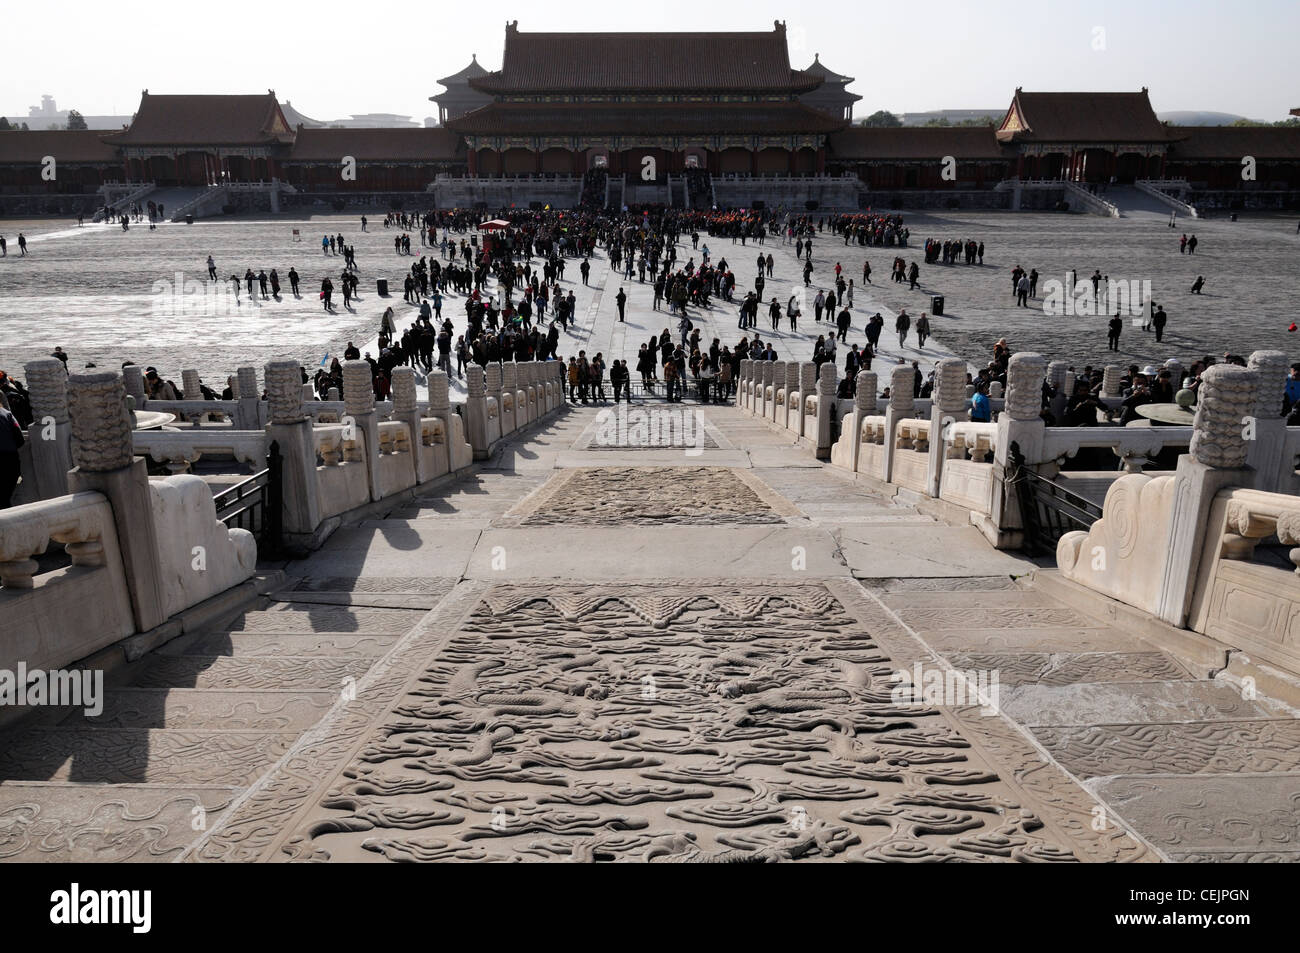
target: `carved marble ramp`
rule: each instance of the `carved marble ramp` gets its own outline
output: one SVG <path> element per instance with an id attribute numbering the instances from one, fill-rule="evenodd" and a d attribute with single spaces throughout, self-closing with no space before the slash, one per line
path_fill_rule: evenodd
<path id="1" fill-rule="evenodd" d="M 877 598 L 923 641 L 959 670 L 997 673 L 1002 712 L 1030 732 L 1041 747 L 1106 804 L 1105 822 L 1127 826 L 1175 861 L 1300 861 L 1300 725 L 1294 710 L 1221 679 L 1197 678 L 1171 655 L 1125 631 L 1090 618 L 1034 590 L 995 577 L 985 579 L 983 590 L 968 578 L 960 591 L 944 592 L 948 579 L 933 586 L 921 580 L 872 580 Z"/>
<path id="2" fill-rule="evenodd" d="M 1005 720 L 975 709 L 903 703 L 891 697 L 895 670 L 932 658 L 891 613 L 849 580 L 793 582 L 786 578 L 698 585 L 672 580 L 613 585 L 464 583 L 359 684 L 358 697 L 305 734 L 275 770 L 247 792 L 185 856 L 197 860 L 772 862 L 782 860 L 913 861 L 1138 861 L 1151 859 L 1147 847 L 1121 829 L 1093 831 L 1096 802 Z"/>
<path id="3" fill-rule="evenodd" d="M 427 612 L 401 609 L 262 602 L 219 630 L 186 635 L 108 677 L 101 713 L 43 711 L 44 718 L 16 724 L 0 736 L 0 859 L 32 861 L 172 861 L 288 752 L 300 735 L 319 721 Z M 445 594 L 450 587 L 445 581 L 424 591 Z M 369 588 L 360 580 L 350 580 L 350 588 Z M 323 579 L 325 590 L 341 583 Z"/>
<path id="4" fill-rule="evenodd" d="M 541 526 L 567 524 L 583 524 L 631 526 L 656 526 L 666 524 L 782 523 L 800 514 L 797 509 L 745 469 L 701 466 L 671 467 L 595 467 L 566 469 L 556 474 L 540 490 L 521 501 L 497 525 Z"/>

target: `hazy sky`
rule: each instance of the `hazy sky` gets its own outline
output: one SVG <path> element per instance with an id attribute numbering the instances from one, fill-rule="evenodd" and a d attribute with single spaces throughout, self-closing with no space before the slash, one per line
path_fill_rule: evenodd
<path id="1" fill-rule="evenodd" d="M 934 0 L 885 3 L 837 0 L 612 3 L 595 10 L 586 4 L 412 4 L 231 0 L 214 4 L 67 2 L 54 5 L 9 3 L 0 17 L 5 39 L 0 114 L 20 118 L 48 92 L 61 106 L 92 114 L 131 114 L 144 87 L 155 93 L 255 93 L 269 88 L 312 118 L 331 119 L 364 112 L 395 112 L 421 120 L 432 113 L 436 78 L 459 70 L 474 52 L 489 70 L 500 66 L 506 10 L 523 31 L 767 30 L 777 18 L 787 20 L 793 65 L 803 68 L 817 52 L 828 67 L 856 77 L 859 118 L 877 109 L 920 111 L 941 108 L 1005 108 L 1018 84 L 1028 90 L 1135 90 L 1147 85 L 1156 110 L 1215 110 L 1275 121 L 1300 104 L 1300 84 L 1294 82 L 1300 15 L 1298 0 L 1126 0 L 1010 2 L 1003 0 Z"/>

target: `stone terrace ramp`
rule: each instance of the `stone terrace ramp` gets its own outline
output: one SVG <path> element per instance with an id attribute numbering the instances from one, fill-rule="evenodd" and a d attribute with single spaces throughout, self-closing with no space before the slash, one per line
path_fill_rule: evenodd
<path id="1" fill-rule="evenodd" d="M 15 859 L 197 860 L 1084 861 L 1295 858 L 1296 844 L 1283 807 L 1297 790 L 1295 722 L 1285 710 L 1197 677 L 1174 657 L 1023 585 L 1032 563 L 992 550 L 971 526 L 947 526 L 814 462 L 785 435 L 730 408 L 702 408 L 709 434 L 699 449 L 599 447 L 596 411 L 578 407 L 527 439 L 508 443 L 473 474 L 336 533 L 312 558 L 287 565 L 285 587 L 222 629 L 171 643 L 122 674 L 102 717 L 19 727 L 0 740 L 0 810 Z M 982 712 L 980 698 L 900 698 L 898 671 L 998 673 L 1000 714 Z M 1257 834 L 1225 839 L 1243 817 Z"/>

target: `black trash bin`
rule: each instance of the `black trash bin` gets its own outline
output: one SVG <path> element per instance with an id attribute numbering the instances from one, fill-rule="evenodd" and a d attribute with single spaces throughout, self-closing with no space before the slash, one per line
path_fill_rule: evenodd
<path id="1" fill-rule="evenodd" d="M 944 313 L 944 296 L 940 295 L 931 295 L 931 313 L 935 316 L 942 316 Z"/>
<path id="2" fill-rule="evenodd" d="M 385 279 L 376 279 L 377 293 L 380 297 L 388 297 L 388 281 Z"/>
<path id="3" fill-rule="evenodd" d="M 1238 216 L 1235 212 L 1230 215 L 1230 222 L 1234 222 L 1234 223 L 1238 221 Z"/>
<path id="4" fill-rule="evenodd" d="M 186 224 L 192 225 L 194 221 L 194 217 L 193 214 L 186 214 Z"/>

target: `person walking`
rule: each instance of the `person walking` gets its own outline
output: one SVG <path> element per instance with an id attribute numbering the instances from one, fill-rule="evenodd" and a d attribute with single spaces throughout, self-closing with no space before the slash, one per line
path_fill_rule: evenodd
<path id="1" fill-rule="evenodd" d="M 931 332 L 930 322 L 926 313 L 922 312 L 918 318 L 916 324 L 916 330 L 918 338 L 918 348 L 923 349 L 927 339 Z"/>
<path id="2" fill-rule="evenodd" d="M 899 314 L 896 320 L 896 330 L 899 336 L 899 341 L 900 347 L 906 347 L 906 340 L 911 324 L 910 317 L 904 309 Z"/>
<path id="3" fill-rule="evenodd" d="M 1152 316 L 1152 326 L 1154 329 L 1157 342 L 1162 342 L 1164 330 L 1167 323 L 1167 315 L 1161 305 Z"/>
<path id="4" fill-rule="evenodd" d="M 1108 323 L 1108 350 L 1115 351 L 1119 351 L 1119 341 L 1123 326 L 1123 319 L 1118 311 L 1115 316 L 1110 319 Z"/>
<path id="5" fill-rule="evenodd" d="M 847 343 L 847 334 L 850 328 L 851 322 L 851 313 L 846 305 L 838 314 L 836 318 L 837 334 L 837 339 Z"/>

